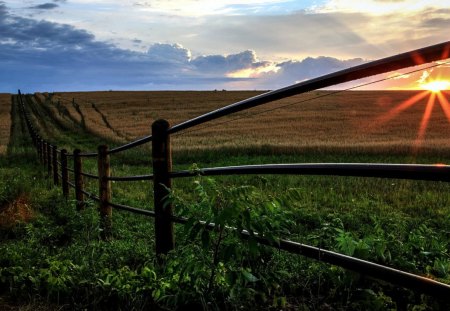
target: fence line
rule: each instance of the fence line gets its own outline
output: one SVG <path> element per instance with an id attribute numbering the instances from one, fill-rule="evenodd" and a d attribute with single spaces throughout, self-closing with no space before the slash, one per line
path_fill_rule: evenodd
<path id="1" fill-rule="evenodd" d="M 77 149 L 71 155 L 41 138 L 31 123 L 29 115 L 25 108 L 22 94 L 18 91 L 19 103 L 34 145 L 41 163 L 47 168 L 48 176 L 53 176 L 54 185 L 58 184 L 60 176 L 64 195 L 68 198 L 69 186 L 75 189 L 76 207 L 79 211 L 85 207 L 84 195 L 98 202 L 102 229 L 102 237 L 106 240 L 111 239 L 112 217 L 112 208 L 114 208 L 155 218 L 155 233 L 156 251 L 158 258 L 174 248 L 175 240 L 173 232 L 173 223 L 186 223 L 187 219 L 174 216 L 171 205 L 164 204 L 164 198 L 169 194 L 171 187 L 171 179 L 201 175 L 264 174 L 325 175 L 397 178 L 420 180 L 450 181 L 450 165 L 385 164 L 339 163 L 291 164 L 250 165 L 207 168 L 195 171 L 172 171 L 172 159 L 170 135 L 209 121 L 240 111 L 286 97 L 345 82 L 411 66 L 449 58 L 450 42 L 440 44 L 412 51 L 354 67 L 270 92 L 227 106 L 186 121 L 172 127 L 164 119 L 153 122 L 151 135 L 109 150 L 107 146 L 99 146 L 98 151 L 85 153 Z M 287 240 L 279 240 L 277 245 L 264 237 L 255 235 L 258 243 L 278 248 L 289 252 L 316 259 L 441 298 L 448 298 L 450 294 L 450 286 L 433 280 L 370 262 Z M 133 176 L 110 176 L 109 155 L 130 149 L 152 140 L 152 152 L 153 174 Z M 153 180 L 154 204 L 154 212 L 111 202 L 111 181 L 135 181 L 137 180 Z M 82 171 L 82 161 L 83 157 L 97 157 L 98 165 L 98 175 L 89 174 Z M 97 196 L 84 190 L 84 177 L 99 180 L 99 195 Z M 67 166 L 67 157 L 73 157 L 73 170 Z M 68 180 L 68 171 L 73 172 L 74 182 Z M 214 229 L 214 224 L 202 223 L 209 229 Z M 249 233 L 244 230 L 241 235 L 248 238 Z M 60 166 L 61 174 L 57 171 Z"/>

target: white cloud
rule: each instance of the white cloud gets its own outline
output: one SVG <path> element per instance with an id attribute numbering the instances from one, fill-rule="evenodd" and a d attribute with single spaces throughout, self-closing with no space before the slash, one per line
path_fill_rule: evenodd
<path id="1" fill-rule="evenodd" d="M 255 83 L 259 84 L 260 88 L 277 88 L 314 78 L 320 76 L 364 63 L 365 61 L 360 58 L 346 60 L 342 60 L 331 57 L 322 57 L 324 56 L 315 58 L 309 57 L 300 61 L 288 61 L 277 64 L 278 70 L 268 72 L 260 74 L 261 81 L 255 81 Z"/>
<path id="2" fill-rule="evenodd" d="M 430 75 L 430 74 L 432 71 L 431 69 L 429 73 L 426 69 L 425 72 L 424 70 L 421 76 L 417 81 L 417 83 L 421 84 L 426 82 L 426 81 Z"/>
<path id="3" fill-rule="evenodd" d="M 329 0 L 325 5 L 316 7 L 316 12 L 361 13 L 366 13 L 372 15 L 378 15 L 401 14 L 401 15 L 413 12 L 423 11 L 424 9 L 435 8 L 449 8 L 450 4 L 446 1 L 438 0 L 428 0 L 424 1 L 410 0 L 360 0 L 356 1 L 352 0 Z"/>
<path id="4" fill-rule="evenodd" d="M 199 70 L 205 72 L 210 72 L 221 73 L 225 74 L 245 69 L 253 69 L 266 66 L 268 62 L 261 62 L 258 60 L 255 51 L 248 50 L 236 54 L 224 55 L 206 55 L 199 56 L 192 60 L 192 64 Z"/>
<path id="5" fill-rule="evenodd" d="M 178 44 L 172 44 L 156 43 L 151 46 L 148 50 L 147 54 L 151 59 L 155 61 L 162 62 L 181 63 L 181 64 L 189 62 L 191 58 L 191 51 Z"/>
<path id="6" fill-rule="evenodd" d="M 252 8 L 258 8 L 265 11 L 265 8 L 275 5 L 288 5 L 296 2 L 299 8 L 305 5 L 301 5 L 301 1 L 289 0 L 221 0 L 217 1 L 205 0 L 178 0 L 172 1 L 160 0 L 144 1 L 136 1 L 134 5 L 145 11 L 156 12 L 174 15 L 191 16 L 217 15 L 224 14 L 240 14 L 242 10 L 247 11 Z M 309 3 L 309 1 L 305 1 L 304 2 Z"/>

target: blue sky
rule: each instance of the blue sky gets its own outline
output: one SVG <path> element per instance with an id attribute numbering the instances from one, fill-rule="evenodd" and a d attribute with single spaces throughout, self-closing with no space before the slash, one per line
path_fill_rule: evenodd
<path id="1" fill-rule="evenodd" d="M 22 1 L 0 0 L 0 92 L 15 92 L 19 87 L 27 92 L 42 91 L 65 91 L 119 89 L 135 90 L 196 89 L 273 89 L 358 64 L 366 61 L 449 40 L 450 8 L 448 1 L 374 0 L 328 0 L 308 1 L 264 0 L 45 0 L 26 0 Z M 392 87 L 399 87 L 407 81 L 399 80 Z M 412 77 L 408 85 L 412 85 L 417 78 Z"/>

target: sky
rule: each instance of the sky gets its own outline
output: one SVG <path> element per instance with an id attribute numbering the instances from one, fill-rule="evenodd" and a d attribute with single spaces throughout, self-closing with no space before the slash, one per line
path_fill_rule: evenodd
<path id="1" fill-rule="evenodd" d="M 450 40 L 450 2 L 439 0 L 418 1 L 408 0 L 213 0 L 24 0 L 0 0 L 0 92 L 16 92 L 18 88 L 25 92 L 115 90 L 172 90 L 253 89 L 264 90 L 275 89 L 369 61 Z M 450 79 L 450 65 L 443 66 L 373 84 L 369 88 L 382 89 L 411 89 L 433 79 Z M 398 74 L 390 73 L 380 78 Z"/>

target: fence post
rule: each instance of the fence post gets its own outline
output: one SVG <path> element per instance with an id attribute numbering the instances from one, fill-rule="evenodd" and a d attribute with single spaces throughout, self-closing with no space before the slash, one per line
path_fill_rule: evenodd
<path id="1" fill-rule="evenodd" d="M 52 147 L 50 143 L 47 143 L 47 165 L 48 177 L 50 177 L 52 172 L 52 154 L 51 147 Z"/>
<path id="2" fill-rule="evenodd" d="M 158 256 L 167 253 L 174 248 L 174 241 L 173 224 L 171 220 L 173 213 L 173 209 L 171 204 L 165 204 L 164 199 L 169 193 L 171 186 L 171 180 L 169 174 L 172 169 L 172 159 L 170 139 L 168 132 L 170 125 L 166 120 L 157 120 L 152 125 L 152 155 L 154 183 L 154 197 L 156 253 Z"/>
<path id="3" fill-rule="evenodd" d="M 67 157 L 67 153 L 66 149 L 62 149 L 61 152 L 61 180 L 63 195 L 67 200 L 68 198 L 69 193 L 68 176 Z"/>
<path id="4" fill-rule="evenodd" d="M 52 146 L 52 157 L 53 163 L 52 161 L 53 171 L 53 175 L 54 185 L 58 185 L 59 181 L 58 170 L 58 166 L 57 159 L 58 161 L 57 150 L 57 146 Z"/>
<path id="5" fill-rule="evenodd" d="M 43 157 L 43 164 L 45 168 L 47 165 L 47 143 L 44 139 L 42 143 Z"/>
<path id="6" fill-rule="evenodd" d="M 39 162 L 41 163 L 43 162 L 42 151 L 42 140 L 38 135 L 37 140 L 37 144 L 38 154 Z"/>
<path id="7" fill-rule="evenodd" d="M 103 240 L 110 240 L 112 236 L 112 209 L 109 203 L 111 200 L 111 181 L 107 179 L 110 175 L 110 157 L 108 153 L 108 146 L 104 145 L 98 146 L 98 165 L 99 187 L 99 206 L 100 220 L 101 236 Z"/>
<path id="8" fill-rule="evenodd" d="M 74 175 L 75 191 L 76 203 L 76 207 L 78 211 L 82 210 L 85 206 L 83 190 L 84 184 L 83 176 L 81 175 L 82 171 L 82 163 L 80 155 L 81 151 L 82 150 L 76 149 L 75 149 L 73 153 L 74 163 Z"/>

